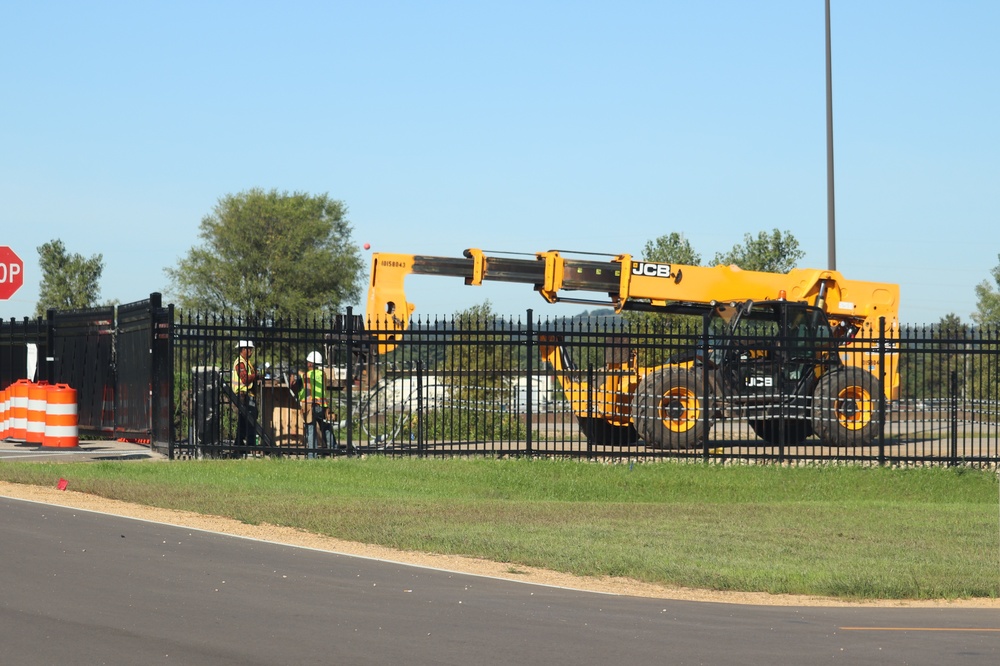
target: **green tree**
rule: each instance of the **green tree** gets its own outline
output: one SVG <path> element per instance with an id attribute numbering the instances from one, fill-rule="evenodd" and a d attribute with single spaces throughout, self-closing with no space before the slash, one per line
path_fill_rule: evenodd
<path id="1" fill-rule="evenodd" d="M 735 265 L 745 270 L 785 273 L 794 268 L 798 262 L 805 254 L 799 247 L 797 239 L 788 231 L 782 232 L 775 228 L 770 234 L 762 231 L 755 237 L 745 233 L 743 244 L 734 245 L 727 253 L 717 253 L 713 259 L 713 265 Z"/>
<path id="2" fill-rule="evenodd" d="M 953 312 L 943 316 L 931 330 L 929 349 L 932 353 L 921 355 L 925 365 L 922 380 L 922 391 L 916 395 L 921 398 L 940 398 L 949 395 L 951 371 L 962 367 L 967 346 L 966 341 L 970 340 L 971 334 L 969 327 L 962 323 L 960 317 Z M 965 379 L 963 374 L 959 373 L 959 382 L 964 384 Z"/>
<path id="3" fill-rule="evenodd" d="M 506 379 L 514 365 L 517 348 L 513 345 L 503 343 L 508 337 L 512 326 L 493 312 L 491 301 L 487 301 L 455 313 L 452 320 L 453 336 L 448 355 L 440 367 L 455 380 L 453 385 L 469 396 L 480 398 L 505 387 Z"/>
<path id="4" fill-rule="evenodd" d="M 334 313 L 359 298 L 363 278 L 361 252 L 351 238 L 352 229 L 346 218 L 346 205 L 327 196 L 252 189 L 238 194 L 222 196 L 211 213 L 201 220 L 199 235 L 203 243 L 190 249 L 174 269 L 165 269 L 181 308 L 199 310 L 233 310 L 246 313 L 267 314 L 280 318 Z"/>
<path id="5" fill-rule="evenodd" d="M 500 437 L 506 439 L 523 436 L 523 426 L 518 417 L 507 410 L 514 390 L 509 379 L 515 375 L 519 365 L 519 346 L 511 343 L 511 333 L 514 329 L 513 323 L 494 314 L 489 300 L 483 303 L 455 313 L 449 329 L 453 334 L 444 359 L 435 370 L 443 375 L 452 406 L 434 409 L 424 419 L 425 431 L 431 438 L 451 438 L 460 437 L 470 441 Z"/>
<path id="6" fill-rule="evenodd" d="M 979 328 L 978 334 L 984 349 L 997 350 L 996 337 L 1000 327 L 1000 291 L 985 280 L 975 287 L 977 298 L 977 311 L 971 314 L 971 318 Z M 976 359 L 979 368 L 976 392 L 978 399 L 989 401 L 995 400 L 1000 390 L 1000 365 L 995 354 L 985 354 Z M 1000 264 L 990 271 L 996 287 L 1000 288 Z M 985 343 L 989 339 L 992 343 Z M 967 359 L 966 368 L 969 364 Z"/>
<path id="7" fill-rule="evenodd" d="M 35 310 L 35 316 L 44 316 L 48 309 L 72 310 L 96 307 L 100 292 L 99 281 L 103 271 L 103 257 L 99 253 L 87 259 L 78 253 L 68 254 L 64 243 L 60 240 L 56 239 L 42 245 L 37 248 L 41 273 L 40 294 Z"/>
<path id="8" fill-rule="evenodd" d="M 629 324 L 631 333 L 639 344 L 639 358 L 642 365 L 654 365 L 662 362 L 672 354 L 674 349 L 660 346 L 669 336 L 676 336 L 678 332 L 687 330 L 697 323 L 696 318 L 683 315 L 633 311 L 622 313 Z M 701 256 L 684 236 L 677 232 L 672 232 L 646 242 L 643 252 L 643 259 L 656 262 L 694 266 L 701 266 Z"/>
<path id="9" fill-rule="evenodd" d="M 970 316 L 977 325 L 1000 325 L 1000 292 L 991 285 L 987 279 L 975 287 L 977 298 L 977 311 Z M 1000 264 L 992 269 L 991 275 L 995 284 L 1000 288 Z"/>
<path id="10" fill-rule="evenodd" d="M 683 235 L 676 232 L 672 232 L 646 242 L 643 252 L 643 259 L 656 262 L 698 266 L 701 262 L 701 255 L 694 250 L 690 243 Z"/>

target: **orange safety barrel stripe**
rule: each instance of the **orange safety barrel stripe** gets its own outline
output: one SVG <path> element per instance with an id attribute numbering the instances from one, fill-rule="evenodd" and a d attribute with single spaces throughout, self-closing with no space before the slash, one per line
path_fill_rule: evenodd
<path id="1" fill-rule="evenodd" d="M 6 388 L 0 391 L 0 440 L 4 440 L 7 439 L 8 433 L 8 405 L 9 407 L 8 392 Z"/>
<path id="2" fill-rule="evenodd" d="M 9 412 L 10 427 L 9 434 L 10 439 L 25 440 L 27 427 L 27 414 L 28 390 L 32 383 L 26 379 L 21 379 L 13 383 L 9 390 L 12 390 Z"/>
<path id="3" fill-rule="evenodd" d="M 56 384 L 48 388 L 43 446 L 61 448 L 73 448 L 79 446 L 78 428 L 77 391 L 64 384 Z"/>
<path id="4" fill-rule="evenodd" d="M 25 440 L 28 444 L 42 444 L 45 426 L 47 393 L 48 389 L 48 383 L 43 381 L 32 384 L 28 389 L 28 396 L 26 414 L 27 418 Z"/>

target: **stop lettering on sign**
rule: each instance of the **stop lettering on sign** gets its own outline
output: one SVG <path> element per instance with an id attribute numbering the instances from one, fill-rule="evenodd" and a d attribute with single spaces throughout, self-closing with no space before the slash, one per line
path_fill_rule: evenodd
<path id="1" fill-rule="evenodd" d="M 13 283 L 19 283 L 21 274 L 21 266 L 18 264 L 12 264 L 0 263 L 0 284 Z"/>
<path id="2" fill-rule="evenodd" d="M 0 246 L 0 300 L 9 298 L 23 285 L 23 262 L 11 248 L 6 246 Z"/>

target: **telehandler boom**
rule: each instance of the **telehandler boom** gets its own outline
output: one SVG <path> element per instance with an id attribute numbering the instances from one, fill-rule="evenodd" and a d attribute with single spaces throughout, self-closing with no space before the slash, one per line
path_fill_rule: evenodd
<path id="1" fill-rule="evenodd" d="M 890 401 L 898 397 L 897 351 L 899 287 L 894 284 L 848 280 L 835 270 L 795 269 L 785 274 L 741 270 L 734 266 L 703 267 L 635 260 L 628 254 L 569 256 L 560 251 L 539 252 L 531 258 L 491 255 L 469 248 L 462 258 L 376 253 L 372 257 L 367 307 L 370 331 L 381 354 L 393 350 L 408 325 L 415 306 L 406 299 L 404 281 L 409 274 L 451 276 L 476 286 L 490 280 L 530 284 L 547 301 L 609 306 L 617 312 L 640 311 L 699 315 L 704 319 L 705 346 L 653 366 L 639 367 L 635 353 L 611 361 L 600 384 L 591 387 L 574 371 L 558 336 L 543 339 L 542 356 L 553 367 L 586 436 L 594 444 L 629 445 L 641 442 L 652 448 L 683 449 L 701 445 L 716 418 L 744 418 L 759 437 L 773 445 L 798 445 L 814 434 L 828 446 L 870 446 L 883 429 L 877 409 L 880 394 Z M 591 294 L 585 298 L 573 296 L 571 291 Z"/>

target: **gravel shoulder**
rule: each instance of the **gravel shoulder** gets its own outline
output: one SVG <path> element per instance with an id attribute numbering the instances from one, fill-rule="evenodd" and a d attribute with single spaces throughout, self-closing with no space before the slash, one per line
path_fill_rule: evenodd
<path id="1" fill-rule="evenodd" d="M 656 585 L 630 579 L 610 577 L 582 577 L 530 567 L 500 563 L 474 558 L 404 551 L 336 539 L 291 528 L 266 525 L 248 525 L 228 518 L 143 506 L 66 490 L 0 482 L 0 496 L 74 508 L 291 545 L 406 564 L 543 585 L 620 595 L 665 599 L 752 605 L 785 606 L 827 606 L 989 608 L 1000 608 L 1000 599 L 978 599 L 902 601 L 898 600 L 852 602 L 829 598 L 758 593 L 723 592 Z"/>

